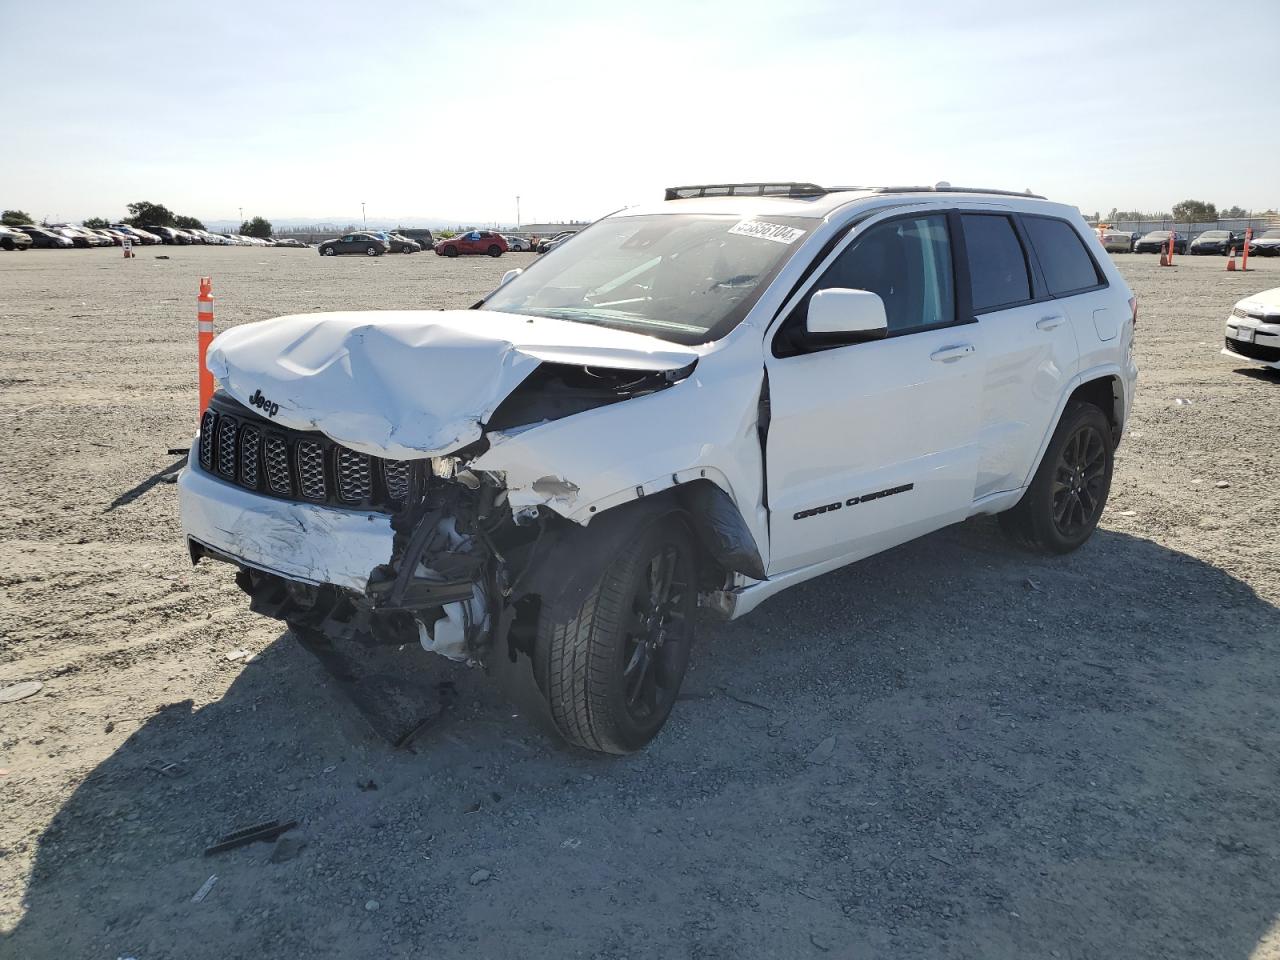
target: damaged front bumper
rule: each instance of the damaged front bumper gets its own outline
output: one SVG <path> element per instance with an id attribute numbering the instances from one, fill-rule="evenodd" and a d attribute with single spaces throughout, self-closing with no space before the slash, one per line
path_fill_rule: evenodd
<path id="1" fill-rule="evenodd" d="M 231 563 L 239 569 L 237 584 L 251 597 L 254 611 L 327 635 L 367 636 L 384 643 L 420 643 L 424 649 L 460 661 L 482 660 L 490 635 L 495 570 L 492 553 L 483 541 L 459 532 L 453 504 L 422 504 L 398 514 L 323 506 L 266 497 L 204 473 L 198 465 L 190 462 L 178 480 L 180 513 L 193 563 L 205 558 Z"/>
<path id="2" fill-rule="evenodd" d="M 389 514 L 354 510 L 340 510 L 298 502 L 267 498 L 207 475 L 192 464 L 182 471 L 178 480 L 181 521 L 190 541 L 264 572 L 311 585 L 329 584 L 361 592 L 367 588 L 371 571 L 391 560 L 394 536 Z"/>

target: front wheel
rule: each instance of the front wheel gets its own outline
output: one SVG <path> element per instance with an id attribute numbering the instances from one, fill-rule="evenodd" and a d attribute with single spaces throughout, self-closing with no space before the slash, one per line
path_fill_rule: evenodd
<path id="1" fill-rule="evenodd" d="M 321 250 L 321 254 L 325 256 L 332 256 L 336 255 L 336 250 L 332 247 L 326 247 Z"/>
<path id="2" fill-rule="evenodd" d="M 1100 520 L 1109 492 L 1114 463 L 1114 442 L 1111 425 L 1103 412 L 1093 404 L 1074 401 L 1068 405 L 1031 483 L 1020 502 L 1013 508 L 998 515 L 1001 527 L 1013 539 L 1030 548 L 1044 552 L 1061 554 L 1075 550 L 1088 540 Z"/>
<path id="3" fill-rule="evenodd" d="M 568 741 L 591 750 L 621 755 L 639 750 L 652 740 L 667 720 L 675 701 L 688 663 L 696 608 L 696 585 L 693 545 L 685 525 L 673 516 L 649 526 L 605 567 L 581 607 L 561 620 L 544 610 L 539 622 L 535 654 L 535 676 L 557 729 Z"/>
<path id="4" fill-rule="evenodd" d="M 453 245 L 446 246 L 444 253 L 446 257 L 454 258 L 458 256 L 458 251 L 457 247 Z"/>

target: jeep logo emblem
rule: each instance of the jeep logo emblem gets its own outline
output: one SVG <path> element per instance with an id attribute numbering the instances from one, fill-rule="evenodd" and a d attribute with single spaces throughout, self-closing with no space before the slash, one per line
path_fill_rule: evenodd
<path id="1" fill-rule="evenodd" d="M 270 401 L 264 396 L 263 396 L 260 389 L 255 391 L 248 401 L 251 406 L 259 408 L 270 417 L 274 417 L 278 412 L 279 408 L 278 404 Z"/>

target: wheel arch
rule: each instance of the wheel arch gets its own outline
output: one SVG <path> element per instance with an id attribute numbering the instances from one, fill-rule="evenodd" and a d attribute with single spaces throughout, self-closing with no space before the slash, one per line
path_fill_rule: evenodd
<path id="1" fill-rule="evenodd" d="M 530 558 L 515 603 L 527 596 L 538 596 L 542 605 L 575 607 L 583 601 L 600 569 L 644 526 L 675 515 L 687 526 L 695 546 L 700 585 L 708 590 L 722 587 L 728 575 L 739 573 L 757 580 L 767 579 L 762 554 L 736 504 L 724 490 L 708 479 L 694 479 L 651 495 L 632 500 L 599 513 L 585 526 L 548 511 L 543 511 L 544 530 L 539 547 Z"/>

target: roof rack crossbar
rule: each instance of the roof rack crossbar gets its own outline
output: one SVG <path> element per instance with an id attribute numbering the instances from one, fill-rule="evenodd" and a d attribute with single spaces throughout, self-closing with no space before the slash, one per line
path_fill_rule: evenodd
<path id="1" fill-rule="evenodd" d="M 690 185 L 666 188 L 665 200 L 670 200 L 720 196 L 772 196 L 795 197 L 814 197 L 826 194 L 827 189 L 812 183 L 790 182 L 755 182 L 751 183 L 735 183 Z"/>

